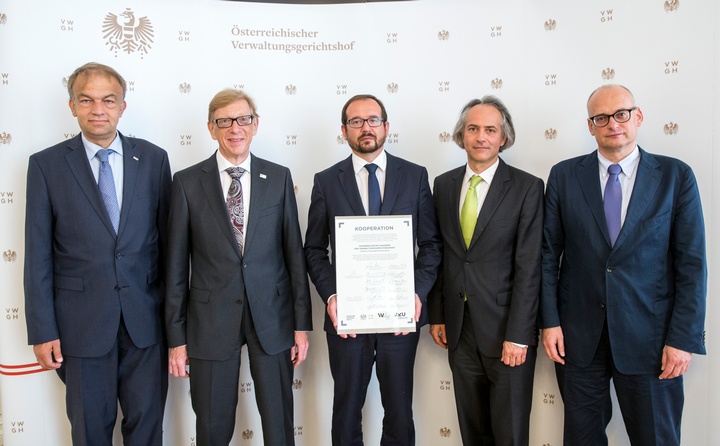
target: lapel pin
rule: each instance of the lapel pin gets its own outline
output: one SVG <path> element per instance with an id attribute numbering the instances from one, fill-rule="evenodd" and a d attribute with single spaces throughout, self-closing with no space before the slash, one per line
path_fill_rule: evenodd
<path id="1" fill-rule="evenodd" d="M 260 178 L 265 179 L 268 177 L 266 175 L 261 173 L 259 176 Z"/>
<path id="2" fill-rule="evenodd" d="M 133 155 L 133 159 L 136 161 L 139 161 L 138 157 L 134 156 Z"/>

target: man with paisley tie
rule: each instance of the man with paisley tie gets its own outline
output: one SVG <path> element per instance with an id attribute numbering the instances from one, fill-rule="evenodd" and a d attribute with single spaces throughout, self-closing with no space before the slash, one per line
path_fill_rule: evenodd
<path id="1" fill-rule="evenodd" d="M 233 436 L 238 395 L 239 370 L 242 346 L 247 346 L 254 391 L 262 421 L 264 443 L 268 445 L 294 445 L 292 384 L 293 369 L 305 360 L 309 345 L 307 333 L 312 329 L 310 297 L 292 178 L 288 169 L 250 154 L 250 144 L 259 126 L 259 117 L 253 100 L 241 90 L 226 89 L 219 92 L 210 102 L 207 125 L 212 138 L 218 142 L 218 150 L 208 159 L 175 174 L 170 208 L 166 306 L 166 328 L 170 350 L 169 372 L 176 377 L 189 377 L 192 405 L 196 415 L 197 445 L 227 445 Z"/>

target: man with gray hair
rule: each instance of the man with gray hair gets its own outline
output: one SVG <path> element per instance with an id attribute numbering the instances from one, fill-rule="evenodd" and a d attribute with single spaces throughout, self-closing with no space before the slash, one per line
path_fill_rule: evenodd
<path id="1" fill-rule="evenodd" d="M 453 377 L 457 410 L 464 445 L 528 445 L 534 370 L 537 352 L 536 320 L 539 300 L 543 205 L 543 182 L 539 178 L 507 165 L 498 154 L 514 144 L 515 133 L 511 117 L 505 105 L 493 95 L 470 101 L 462 110 L 452 138 L 467 154 L 467 164 L 442 174 L 435 179 L 433 192 L 444 249 L 443 266 L 429 299 L 430 333 L 437 344 L 447 350 Z"/>

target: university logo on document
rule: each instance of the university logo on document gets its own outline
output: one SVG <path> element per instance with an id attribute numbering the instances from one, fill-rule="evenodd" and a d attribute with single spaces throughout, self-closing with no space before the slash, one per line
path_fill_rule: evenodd
<path id="1" fill-rule="evenodd" d="M 146 16 L 137 18 L 135 13 L 131 8 L 127 8 L 122 12 L 118 14 L 110 12 L 105 16 L 102 27 L 103 37 L 110 50 L 114 52 L 116 57 L 119 52 L 127 53 L 129 55 L 137 52 L 142 60 L 152 47 L 154 36 L 154 29 L 151 21 Z"/>

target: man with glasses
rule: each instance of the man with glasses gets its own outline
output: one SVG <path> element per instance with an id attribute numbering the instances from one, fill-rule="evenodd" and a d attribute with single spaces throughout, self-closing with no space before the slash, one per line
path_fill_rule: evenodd
<path id="1" fill-rule="evenodd" d="M 241 348 L 247 344 L 251 375 L 262 424 L 264 445 L 294 445 L 292 370 L 305 360 L 309 345 L 307 332 L 312 329 L 311 306 L 293 183 L 289 169 L 250 154 L 250 145 L 260 121 L 253 100 L 242 91 L 225 89 L 210 101 L 207 126 L 213 139 L 218 142 L 218 150 L 208 159 L 175 174 L 170 208 L 166 306 L 166 325 L 169 348 L 169 372 L 176 377 L 189 377 L 192 404 L 196 417 L 197 445 L 228 445 L 233 436 L 237 403 Z"/>
<path id="2" fill-rule="evenodd" d="M 633 445 L 679 445 L 684 397 L 682 376 L 688 369 L 693 353 L 705 354 L 704 327 L 707 273 L 703 216 L 696 180 L 690 167 L 679 160 L 646 152 L 636 144 L 637 131 L 643 121 L 643 114 L 629 90 L 619 85 L 606 85 L 595 90 L 588 99 L 588 128 L 598 144 L 597 151 L 556 164 L 550 173 L 546 193 L 542 270 L 541 319 L 543 345 L 548 356 L 555 362 L 558 381 L 565 408 L 564 445 L 600 445 L 608 443 L 605 431 L 611 417 L 611 401 L 609 383 L 613 381 L 628 436 Z"/>
<path id="3" fill-rule="evenodd" d="M 409 446 L 415 444 L 415 432 L 412 413 L 413 371 L 420 327 L 427 322 L 425 301 L 435 280 L 441 257 L 441 244 L 437 228 L 435 212 L 426 169 L 386 153 L 384 147 L 389 125 L 385 108 L 381 101 L 372 95 L 357 95 L 348 100 L 341 112 L 341 131 L 352 151 L 350 157 L 315 175 L 306 235 L 305 250 L 309 273 L 320 297 L 326 305 L 325 323 L 331 372 L 334 380 L 334 394 L 332 424 L 332 446 L 357 446 L 363 444 L 362 411 L 374 363 L 384 411 L 381 445 Z M 415 332 L 347 335 L 337 333 L 337 308 L 334 217 L 339 216 L 361 216 L 365 215 L 412 215 L 414 242 L 417 248 L 415 258 L 415 320 L 418 328 Z"/>

